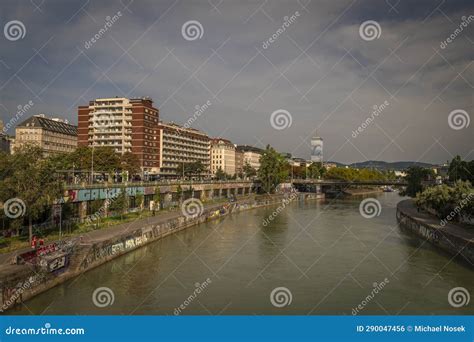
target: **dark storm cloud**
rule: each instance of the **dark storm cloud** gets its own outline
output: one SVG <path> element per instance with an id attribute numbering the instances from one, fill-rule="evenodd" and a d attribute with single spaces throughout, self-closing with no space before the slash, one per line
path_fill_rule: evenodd
<path id="1" fill-rule="evenodd" d="M 261 146 L 267 143 L 298 156 L 309 157 L 309 140 L 315 134 L 321 135 L 325 142 L 325 158 L 346 162 L 374 159 L 443 162 L 456 153 L 471 160 L 474 156 L 472 140 L 474 123 L 463 129 L 454 130 L 447 124 L 450 111 L 461 108 L 473 117 L 474 55 L 474 21 L 443 49 L 439 46 L 462 24 L 462 17 L 474 16 L 474 6 L 471 1 L 253 1 L 42 1 L 4 1 L 0 12 L 2 27 L 11 20 L 20 20 L 26 27 L 26 37 L 12 42 L 2 36 L 0 42 L 0 118 L 7 123 L 17 111 L 17 106 L 33 101 L 35 105 L 22 118 L 41 112 L 67 118 L 72 122 L 77 123 L 77 106 L 97 97 L 120 96 L 152 96 L 164 121 L 186 122 L 192 115 L 196 105 L 213 104 L 192 124 L 213 136 L 225 136 L 235 142 Z M 381 27 L 380 38 L 370 41 L 361 40 L 358 28 L 365 20 L 375 20 Z M 189 20 L 199 21 L 203 28 L 203 38 L 191 41 L 184 39 L 181 32 L 182 25 Z M 282 130 L 273 129 L 270 120 L 271 113 L 283 108 L 291 114 L 292 126 Z M 389 103 L 354 139 L 353 132 L 372 115 L 373 106 Z M 277 30 L 297 11 L 296 19 L 280 35 Z M 121 15 L 105 32 L 100 33 L 106 22 L 120 11 Z M 86 46 L 97 33 L 100 38 Z M 264 46 L 275 33 L 278 38 Z"/>

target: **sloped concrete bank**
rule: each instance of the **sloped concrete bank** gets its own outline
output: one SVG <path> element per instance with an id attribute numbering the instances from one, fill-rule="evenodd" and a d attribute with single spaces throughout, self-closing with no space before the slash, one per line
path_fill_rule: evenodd
<path id="1" fill-rule="evenodd" d="M 430 214 L 418 211 L 415 206 L 412 200 L 405 200 L 398 203 L 397 208 L 397 220 L 401 227 L 410 231 L 416 234 L 422 238 L 428 241 L 435 246 L 467 262 L 470 267 L 474 269 L 474 231 L 453 223 L 448 223 L 441 226 L 441 220 Z"/>
<path id="2" fill-rule="evenodd" d="M 288 202 L 288 196 L 280 195 L 273 195 L 212 206 L 203 210 L 202 214 L 193 217 L 177 216 L 153 223 L 137 221 L 132 225 L 123 224 L 123 227 L 109 228 L 105 232 L 93 234 L 101 236 L 82 236 L 52 243 L 44 247 L 44 250 L 25 253 L 15 256 L 17 263 L 0 266 L 0 287 L 2 292 L 0 313 L 10 308 L 70 279 L 101 265 L 111 260 L 157 240 L 193 226 L 234 213 L 251 209 Z M 299 194 L 299 200 L 324 198 L 324 194 Z"/>

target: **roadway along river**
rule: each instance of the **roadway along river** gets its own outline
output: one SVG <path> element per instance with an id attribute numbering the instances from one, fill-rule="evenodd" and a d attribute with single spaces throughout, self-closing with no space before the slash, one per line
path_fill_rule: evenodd
<path id="1" fill-rule="evenodd" d="M 99 267 L 38 296 L 10 313 L 19 314 L 156 314 L 173 315 L 181 304 L 180 314 L 350 314 L 360 304 L 359 314 L 474 314 L 472 303 L 461 308 L 454 308 L 448 304 L 448 292 L 455 287 L 463 287 L 472 290 L 473 273 L 466 265 L 397 227 L 395 205 L 402 198 L 396 193 L 385 193 L 376 196 L 382 205 L 381 215 L 371 219 L 362 217 L 359 212 L 360 198 L 293 203 L 285 208 L 270 224 L 264 227 L 263 220 L 275 211 L 276 206 L 244 212 L 192 228 L 151 244 Z M 291 293 L 291 304 L 280 308 L 272 305 L 270 294 L 276 287 L 286 287 Z M 97 307 L 92 300 L 94 290 L 100 287 L 110 288 L 114 296 L 113 304 L 105 307 Z M 278 299 L 288 302 L 288 296 L 281 295 Z M 211 281 L 206 287 L 207 277 Z"/>

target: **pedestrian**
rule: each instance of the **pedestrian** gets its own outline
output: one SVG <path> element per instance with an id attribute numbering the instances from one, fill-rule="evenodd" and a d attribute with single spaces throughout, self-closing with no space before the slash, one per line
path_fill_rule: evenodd
<path id="1" fill-rule="evenodd" d="M 32 249 L 36 249 L 37 247 L 37 237 L 35 236 L 34 235 L 31 241 L 31 247 Z"/>

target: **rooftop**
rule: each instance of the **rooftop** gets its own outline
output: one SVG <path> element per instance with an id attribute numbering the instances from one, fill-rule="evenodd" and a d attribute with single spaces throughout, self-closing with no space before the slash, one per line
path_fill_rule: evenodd
<path id="1" fill-rule="evenodd" d="M 43 115 L 34 115 L 17 125 L 17 127 L 21 127 L 40 128 L 50 131 L 64 134 L 77 136 L 77 126 L 72 125 L 63 121 L 60 121 L 57 119 L 48 118 Z"/>
<path id="2" fill-rule="evenodd" d="M 259 148 L 247 145 L 238 145 L 237 148 L 237 150 L 244 152 L 248 152 L 263 153 L 263 150 Z"/>

